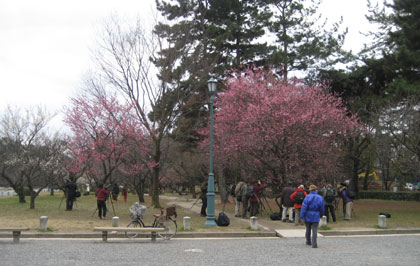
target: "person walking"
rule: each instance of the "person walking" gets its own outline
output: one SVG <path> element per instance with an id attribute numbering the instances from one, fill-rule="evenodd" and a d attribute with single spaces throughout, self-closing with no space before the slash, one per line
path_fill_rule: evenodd
<path id="1" fill-rule="evenodd" d="M 335 209 L 336 193 L 333 188 L 331 184 L 327 184 L 327 185 L 323 194 L 324 202 L 325 206 L 325 215 L 328 223 L 329 221 L 329 213 L 331 213 L 331 217 L 333 222 L 336 222 Z"/>
<path id="2" fill-rule="evenodd" d="M 341 185 L 339 189 L 340 190 L 340 194 L 344 204 L 345 204 L 345 210 L 344 219 L 348 221 L 352 220 L 351 219 L 352 213 L 353 203 L 352 199 L 348 196 L 347 186 L 345 185 Z"/>
<path id="3" fill-rule="evenodd" d="M 258 197 L 262 190 L 264 189 L 264 185 L 262 184 L 260 180 L 254 180 L 253 185 L 252 183 L 253 189 L 253 194 L 250 199 L 250 217 L 255 216 L 259 213 L 259 206 Z"/>
<path id="4" fill-rule="evenodd" d="M 296 191 L 291 194 L 290 199 L 294 202 L 295 216 L 295 225 L 303 224 L 303 223 L 300 217 L 300 213 L 302 206 L 302 204 L 307 194 L 304 190 L 304 185 L 300 185 L 296 190 Z"/>
<path id="5" fill-rule="evenodd" d="M 292 187 L 286 187 L 282 189 L 281 201 L 283 206 L 282 217 L 282 222 L 286 222 L 287 220 L 287 213 L 288 211 L 289 215 L 288 219 L 290 223 L 293 223 L 293 211 L 294 203 L 292 199 L 290 197 L 292 193 L 296 190 Z"/>
<path id="6" fill-rule="evenodd" d="M 305 221 L 306 231 L 305 235 L 306 241 L 306 245 L 312 245 L 312 248 L 318 248 L 317 241 L 317 235 L 318 227 L 320 219 L 324 212 L 324 201 L 322 197 L 318 193 L 316 185 L 310 185 L 310 192 L 304 200 L 302 206 L 300 213 L 300 218 Z M 312 232 L 312 237 L 310 236 Z"/>
<path id="7" fill-rule="evenodd" d="M 207 201 L 207 197 L 208 183 L 206 182 L 202 184 L 200 188 L 201 190 L 200 196 L 199 197 L 202 201 L 202 203 L 201 212 L 200 212 L 202 217 L 206 217 Z"/>
<path id="8" fill-rule="evenodd" d="M 72 211 L 72 209 L 75 197 L 76 197 L 77 186 L 72 177 L 70 177 L 67 181 L 66 186 L 65 184 L 66 202 L 66 211 Z"/>
<path id="9" fill-rule="evenodd" d="M 97 191 L 97 203 L 98 213 L 99 219 L 106 219 L 107 208 L 106 205 L 106 200 L 110 193 L 108 189 L 101 183 L 100 182 Z"/>

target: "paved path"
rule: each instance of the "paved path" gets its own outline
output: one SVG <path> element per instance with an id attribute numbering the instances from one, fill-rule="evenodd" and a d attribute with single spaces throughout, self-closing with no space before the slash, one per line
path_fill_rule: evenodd
<path id="1" fill-rule="evenodd" d="M 266 221 L 260 220 L 259 222 L 259 226 L 261 230 L 270 231 L 276 231 L 279 236 L 284 237 L 305 237 L 305 231 L 304 226 L 298 226 L 299 228 L 276 229 L 275 223 L 270 223 Z M 201 209 L 201 201 L 197 200 L 191 201 L 192 200 L 187 201 L 183 198 L 179 198 L 166 196 L 159 196 L 164 199 L 169 200 L 169 204 L 173 204 L 186 209 L 190 209 L 191 211 L 196 213 L 200 213 Z M 249 219 L 244 219 L 237 217 L 232 216 L 234 215 L 229 215 L 229 219 L 235 219 L 249 225 Z M 285 225 L 291 225 L 288 227 L 296 227 L 293 225 L 287 224 Z M 276 221 L 277 224 L 280 221 Z M 195 204 L 193 203 L 198 202 Z M 321 236 L 320 234 L 317 235 Z"/>
<path id="2" fill-rule="evenodd" d="M 410 266 L 419 265 L 420 257 L 418 249 L 420 245 L 420 236 L 371 236 L 369 237 L 325 237 L 318 240 L 319 249 L 314 249 L 305 245 L 304 239 L 298 238 L 269 238 L 209 239 L 175 239 L 168 241 L 159 240 L 154 243 L 145 239 L 116 239 L 104 244 L 101 240 L 74 239 L 70 240 L 34 240 L 22 239 L 20 244 L 13 244 L 11 240 L 0 239 L 0 264 L 18 266 L 41 266 L 58 265 L 62 266 L 75 265 L 99 265 L 104 266 L 127 265 L 168 265 L 173 266 L 206 265 L 215 265 L 219 266 L 230 265 L 291 265 L 354 266 L 369 265 L 392 266 Z"/>

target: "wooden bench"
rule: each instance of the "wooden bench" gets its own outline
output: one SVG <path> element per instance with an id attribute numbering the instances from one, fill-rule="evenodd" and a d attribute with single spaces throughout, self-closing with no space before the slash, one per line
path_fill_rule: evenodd
<path id="1" fill-rule="evenodd" d="M 12 232 L 13 240 L 14 243 L 19 243 L 21 234 L 21 231 L 29 231 L 29 228 L 25 227 L 0 227 L 0 232 L 6 232 L 4 231 L 11 232 Z"/>
<path id="2" fill-rule="evenodd" d="M 160 231 L 165 231 L 165 229 L 164 228 L 154 227 L 139 227 L 135 228 L 121 227 L 94 227 L 94 231 L 101 231 L 102 233 L 102 240 L 107 243 L 108 233 L 109 232 L 115 231 L 120 232 L 151 232 L 151 238 L 152 242 L 156 241 L 156 233 Z"/>

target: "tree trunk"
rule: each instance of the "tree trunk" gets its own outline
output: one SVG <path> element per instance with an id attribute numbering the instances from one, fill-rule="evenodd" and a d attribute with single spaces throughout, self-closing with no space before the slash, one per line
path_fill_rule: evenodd
<path id="1" fill-rule="evenodd" d="M 154 157 L 153 155 L 154 162 L 158 163 L 157 164 L 153 169 L 152 178 L 152 206 L 155 208 L 161 208 L 161 206 L 159 200 L 159 186 L 160 164 L 160 157 L 161 153 L 160 146 L 160 140 L 155 138 L 154 143 Z"/>
<path id="2" fill-rule="evenodd" d="M 159 195 L 159 166 L 157 166 L 153 169 L 152 186 L 152 206 L 155 208 L 160 208 Z"/>
<path id="3" fill-rule="evenodd" d="M 23 186 L 19 186 L 21 187 L 13 187 L 15 191 L 18 195 L 19 201 L 19 203 L 26 203 L 25 194 L 24 195 L 24 190 Z"/>
<path id="4" fill-rule="evenodd" d="M 144 195 L 144 183 L 145 183 L 144 179 L 140 179 L 140 180 L 139 184 L 135 187 L 139 202 L 143 203 L 145 202 Z"/>
<path id="5" fill-rule="evenodd" d="M 218 184 L 219 192 L 221 200 L 222 203 L 226 203 L 228 198 L 227 196 L 227 192 L 226 185 L 225 177 L 222 172 L 222 174 L 218 175 Z"/>
<path id="6" fill-rule="evenodd" d="M 31 193 L 30 204 L 30 209 L 35 209 L 35 203 L 36 195 L 33 194 L 35 193 Z"/>

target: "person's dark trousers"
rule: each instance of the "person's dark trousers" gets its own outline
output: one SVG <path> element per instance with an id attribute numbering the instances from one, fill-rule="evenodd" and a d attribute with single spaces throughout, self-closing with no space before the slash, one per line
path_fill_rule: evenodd
<path id="1" fill-rule="evenodd" d="M 317 236 L 318 224 L 320 223 L 305 222 L 306 228 L 306 235 L 305 233 L 306 240 L 306 244 L 308 245 L 312 245 L 313 248 L 317 248 Z M 311 230 L 312 232 L 312 240 L 311 237 Z"/>
<path id="2" fill-rule="evenodd" d="M 73 206 L 74 200 L 74 198 L 72 197 L 68 197 L 66 201 L 66 210 L 71 211 Z"/>
<path id="3" fill-rule="evenodd" d="M 343 201 L 343 216 L 345 216 L 346 210 L 346 206 L 344 205 L 346 205 L 344 201 L 345 200 L 341 200 Z M 337 206 L 337 208 L 338 208 L 338 207 Z"/>
<path id="4" fill-rule="evenodd" d="M 206 216 L 207 202 L 207 198 L 203 199 L 202 200 L 201 215 L 202 216 Z"/>
<path id="5" fill-rule="evenodd" d="M 250 214 L 251 218 L 252 216 L 256 216 L 258 213 L 258 202 L 251 202 L 250 205 Z"/>
<path id="6" fill-rule="evenodd" d="M 98 214 L 99 218 L 106 217 L 107 208 L 106 207 L 106 202 L 102 200 L 98 200 L 97 202 Z"/>
<path id="7" fill-rule="evenodd" d="M 245 218 L 247 213 L 248 205 L 248 200 L 250 200 L 246 198 L 242 198 L 243 209 L 242 212 L 242 218 Z"/>
<path id="8" fill-rule="evenodd" d="M 329 213 L 330 211 L 331 215 L 333 222 L 336 222 L 336 219 L 334 207 L 333 205 L 325 205 L 325 215 L 327 219 L 327 222 L 329 222 Z"/>

